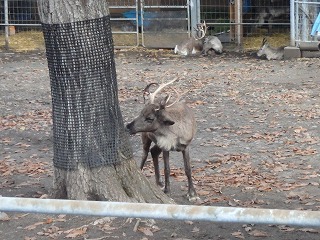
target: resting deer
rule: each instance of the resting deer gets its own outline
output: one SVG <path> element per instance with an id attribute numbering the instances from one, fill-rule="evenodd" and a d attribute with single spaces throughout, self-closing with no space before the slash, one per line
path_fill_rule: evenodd
<path id="1" fill-rule="evenodd" d="M 262 44 L 260 48 L 257 53 L 257 56 L 260 57 L 264 55 L 265 55 L 268 60 L 270 60 L 274 59 L 279 60 L 283 59 L 284 55 L 284 47 L 274 48 L 269 45 L 266 38 L 263 38 Z"/>
<path id="2" fill-rule="evenodd" d="M 216 53 L 221 54 L 223 51 L 223 47 L 221 42 L 219 38 L 215 36 L 209 36 L 205 38 L 203 44 L 203 52 L 202 50 L 203 55 L 207 55 L 210 50 L 212 50 Z"/>
<path id="3" fill-rule="evenodd" d="M 189 145 L 195 135 L 196 129 L 196 123 L 194 115 L 191 109 L 183 102 L 178 98 L 174 102 L 169 104 L 170 95 L 168 95 L 157 103 L 155 101 L 155 97 L 162 89 L 177 80 L 173 79 L 172 81 L 160 85 L 153 93 L 149 93 L 149 87 L 153 84 L 149 84 L 145 90 L 144 94 L 149 96 L 149 101 L 142 110 L 139 116 L 126 126 L 130 134 L 135 134 L 142 131 L 143 154 L 140 168 L 142 169 L 146 161 L 149 151 L 150 150 L 152 156 L 155 173 L 156 183 L 160 186 L 162 186 L 160 179 L 159 165 L 158 160 L 159 156 L 163 151 L 165 184 L 163 192 L 170 193 L 170 183 L 169 178 L 170 174 L 169 157 L 169 151 L 181 151 L 183 156 L 185 172 L 188 180 L 188 192 L 189 200 L 193 201 L 197 199 L 196 192 L 192 181 L 190 160 L 189 153 Z M 150 148 L 152 141 L 155 145 L 150 149 Z"/>
<path id="4" fill-rule="evenodd" d="M 186 56 L 191 55 L 195 55 L 203 53 L 206 56 L 209 50 L 213 50 L 217 53 L 222 53 L 223 48 L 221 42 L 218 37 L 214 36 L 211 36 L 205 37 L 208 28 L 206 25 L 205 20 L 203 23 L 197 24 L 196 35 L 189 38 L 185 40 L 181 43 L 175 46 L 174 53 Z"/>

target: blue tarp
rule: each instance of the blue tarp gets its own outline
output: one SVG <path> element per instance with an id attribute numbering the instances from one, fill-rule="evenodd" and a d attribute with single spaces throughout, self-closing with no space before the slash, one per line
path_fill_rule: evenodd
<path id="1" fill-rule="evenodd" d="M 251 9 L 251 0 L 244 0 L 243 3 L 243 13 L 248 13 Z"/>
<path id="2" fill-rule="evenodd" d="M 131 11 L 124 12 L 123 15 L 126 18 L 136 18 L 136 12 L 135 10 L 131 10 Z M 144 12 L 144 18 L 146 19 L 150 19 L 158 17 L 156 12 Z M 142 23 L 141 22 L 141 12 L 138 12 L 138 26 L 140 27 Z M 147 27 L 151 24 L 151 21 L 144 20 L 144 26 Z M 137 24 L 135 20 L 130 21 L 135 25 Z"/>
<path id="3" fill-rule="evenodd" d="M 315 36 L 317 33 L 318 31 L 320 34 L 320 13 L 319 13 L 313 25 L 311 33 L 311 36 Z"/>

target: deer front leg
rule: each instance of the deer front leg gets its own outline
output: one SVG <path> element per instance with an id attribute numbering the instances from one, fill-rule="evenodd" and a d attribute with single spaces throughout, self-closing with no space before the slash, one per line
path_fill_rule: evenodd
<path id="1" fill-rule="evenodd" d="M 157 145 L 154 145 L 151 149 L 150 151 L 151 153 L 154 167 L 156 182 L 157 185 L 163 187 L 163 184 L 161 180 L 159 166 L 158 158 L 162 151 Z"/>
<path id="2" fill-rule="evenodd" d="M 188 180 L 188 193 L 189 201 L 196 201 L 198 198 L 194 187 L 193 184 L 191 173 L 190 157 L 189 154 L 189 146 L 187 146 L 182 152 L 183 156 L 185 172 L 186 175 Z"/>
<path id="3" fill-rule="evenodd" d="M 170 182 L 169 177 L 170 179 L 170 174 L 169 157 L 169 151 L 163 151 L 164 170 L 165 182 L 164 192 L 166 193 L 170 193 Z"/>
<path id="4" fill-rule="evenodd" d="M 142 136 L 143 152 L 142 159 L 140 165 L 140 169 L 142 170 L 144 166 L 147 159 L 150 147 L 152 142 L 150 138 L 148 137 L 146 133 L 142 133 L 141 138 Z"/>

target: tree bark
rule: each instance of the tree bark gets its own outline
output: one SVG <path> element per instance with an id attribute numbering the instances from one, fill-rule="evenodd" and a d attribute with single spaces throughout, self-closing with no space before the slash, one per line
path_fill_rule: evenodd
<path id="1" fill-rule="evenodd" d="M 48 47 L 49 41 L 46 37 L 47 55 L 53 98 L 54 169 L 54 181 L 52 197 L 85 200 L 96 200 L 165 203 L 174 203 L 171 199 L 167 196 L 154 184 L 149 182 L 138 168 L 133 158 L 125 156 L 122 151 L 119 135 L 124 136 L 124 127 L 120 111 L 117 92 L 117 86 L 100 86 L 109 83 L 103 80 L 101 84 L 93 84 L 94 80 L 87 78 L 86 72 L 90 72 L 91 76 L 101 76 L 104 69 L 92 69 L 92 63 L 84 61 L 78 66 L 72 58 L 72 52 L 64 45 L 59 46 L 59 39 L 68 39 L 63 36 L 64 32 L 57 32 L 49 36 L 57 39 L 58 57 L 52 53 L 48 54 Z M 101 18 L 110 14 L 106 0 L 38 0 L 39 13 L 42 23 L 50 25 L 72 23 Z M 81 53 L 112 52 L 111 57 L 113 57 L 113 44 L 105 45 L 99 41 L 97 44 L 79 40 L 77 48 Z M 103 162 L 106 155 L 103 148 L 109 147 L 111 142 L 115 142 L 111 146 L 117 149 L 108 149 L 116 154 L 116 158 L 112 164 L 108 163 L 92 167 L 83 159 L 79 160 L 75 158 L 83 153 L 84 148 L 89 159 L 98 159 Z M 83 34 L 90 35 L 101 34 L 93 40 L 104 39 L 105 36 L 111 36 L 111 28 L 96 28 L 93 24 L 89 31 L 75 31 L 71 37 L 82 40 Z M 87 132 L 93 132 L 108 128 L 116 137 L 107 143 L 103 132 L 99 140 L 104 139 L 104 143 L 99 142 Z M 105 112 L 110 113 L 111 117 L 107 118 L 101 117 L 95 106 L 99 104 L 106 105 L 104 100 L 106 96 L 112 96 L 112 104 L 104 106 Z M 65 154 L 67 159 L 71 161 L 72 169 L 58 167 L 57 159 L 61 156 L 61 152 Z M 62 63 L 70 76 L 57 76 L 57 69 L 61 70 L 57 59 L 68 59 Z M 55 126 L 58 111 L 64 113 L 63 117 L 66 127 Z M 113 58 L 110 64 L 106 63 L 106 68 L 114 78 L 116 72 Z M 85 103 L 81 102 L 83 97 L 91 96 L 94 100 L 86 99 Z M 62 96 L 62 103 L 56 100 L 56 95 Z M 121 144 L 130 144 L 127 137 Z M 62 141 L 67 139 L 70 144 L 66 146 Z M 112 37 L 105 42 L 112 42 Z M 54 81 L 58 81 L 57 85 L 53 86 Z M 85 87 L 78 86 L 81 82 Z M 97 123 L 102 125 L 97 127 Z M 54 95 L 55 91 L 59 93 Z M 60 150 L 65 147 L 64 151 Z"/>

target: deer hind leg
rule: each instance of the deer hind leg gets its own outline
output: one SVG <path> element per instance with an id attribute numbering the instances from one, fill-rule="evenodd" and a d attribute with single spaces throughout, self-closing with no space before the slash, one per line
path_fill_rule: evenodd
<path id="1" fill-rule="evenodd" d="M 154 145 L 151 149 L 150 151 L 152 156 L 154 168 L 155 173 L 156 183 L 157 185 L 163 187 L 163 184 L 161 180 L 159 166 L 159 162 L 158 158 L 162 151 L 157 145 Z"/>
<path id="2" fill-rule="evenodd" d="M 198 198 L 194 187 L 193 184 L 191 173 L 190 157 L 189 154 L 189 146 L 187 146 L 182 152 L 183 156 L 185 172 L 186 175 L 188 180 L 188 193 L 189 201 L 196 201 Z"/>
<path id="3" fill-rule="evenodd" d="M 144 166 L 147 159 L 150 147 L 152 142 L 149 137 L 145 134 L 142 134 L 142 140 L 143 148 L 143 152 L 142 159 L 140 165 L 140 169 L 142 170 Z"/>

